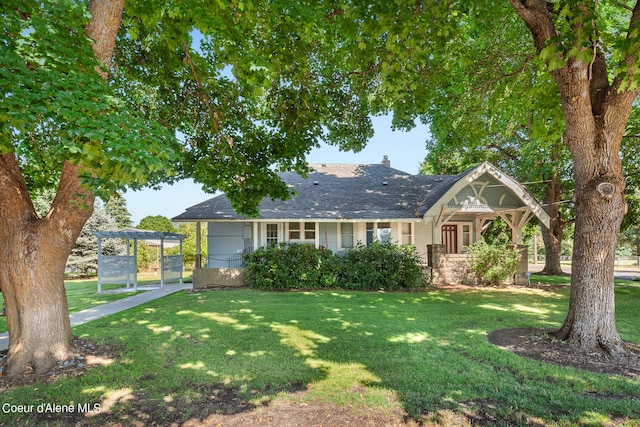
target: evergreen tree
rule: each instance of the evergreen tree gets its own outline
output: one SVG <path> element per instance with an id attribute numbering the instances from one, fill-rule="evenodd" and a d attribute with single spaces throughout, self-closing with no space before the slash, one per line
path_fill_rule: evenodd
<path id="1" fill-rule="evenodd" d="M 97 272 L 98 250 L 97 237 L 92 233 L 95 231 L 113 231 L 118 229 L 117 222 L 101 207 L 97 207 L 92 215 L 88 220 L 82 230 L 67 260 L 67 271 L 70 271 L 82 277 L 86 277 L 92 272 Z M 103 239 L 101 245 L 102 253 L 106 255 L 112 255 L 125 254 L 126 248 L 122 239 Z"/>
<path id="2" fill-rule="evenodd" d="M 133 223 L 131 218 L 131 214 L 128 210 L 126 204 L 126 200 L 120 192 L 118 192 L 112 196 L 105 202 L 104 209 L 107 214 L 116 221 L 118 228 L 123 228 L 130 227 Z"/>

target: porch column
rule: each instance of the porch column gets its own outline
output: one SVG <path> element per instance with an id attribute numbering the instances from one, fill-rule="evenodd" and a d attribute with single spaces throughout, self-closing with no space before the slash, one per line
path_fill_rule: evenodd
<path id="1" fill-rule="evenodd" d="M 253 221 L 253 248 L 255 252 L 259 247 L 259 232 L 258 223 L 257 221 Z"/>
<path id="2" fill-rule="evenodd" d="M 512 231 L 512 243 L 516 245 L 521 244 L 523 240 L 522 235 L 522 228 L 520 222 L 521 212 L 514 212 L 511 217 L 512 221 L 509 225 Z"/>
<path id="3" fill-rule="evenodd" d="M 197 221 L 199 222 L 196 222 L 196 238 L 195 242 L 196 246 L 195 251 L 195 269 L 201 269 L 202 267 L 201 241 L 201 222 Z"/>
<path id="4" fill-rule="evenodd" d="M 432 231 L 432 240 L 434 245 L 441 245 L 442 243 L 442 230 L 441 225 L 443 224 L 438 223 L 437 224 L 435 220 L 431 223 L 433 224 Z"/>
<path id="5" fill-rule="evenodd" d="M 446 247 L 441 244 L 433 244 L 431 245 L 427 245 L 427 259 L 428 265 L 431 269 L 431 279 L 433 285 L 442 285 L 447 283 Z"/>
<path id="6" fill-rule="evenodd" d="M 526 245 L 517 244 L 509 246 L 509 247 L 517 250 L 519 254 L 517 271 L 514 280 L 514 284 L 519 285 L 528 285 L 528 279 L 526 275 L 528 271 L 528 246 Z"/>

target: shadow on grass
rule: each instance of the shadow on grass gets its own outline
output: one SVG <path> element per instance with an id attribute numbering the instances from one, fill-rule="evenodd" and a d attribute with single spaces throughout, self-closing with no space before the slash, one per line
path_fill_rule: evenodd
<path id="1" fill-rule="evenodd" d="M 116 344 L 124 349 L 117 362 L 111 366 L 90 371 L 85 376 L 27 390 L 10 391 L 1 401 L 100 402 L 101 412 L 89 418 L 76 414 L 73 420 L 98 425 L 105 422 L 169 424 L 173 422 L 205 420 L 208 414 L 246 412 L 282 399 L 294 399 L 302 403 L 327 402 L 340 406 L 395 410 L 399 408 L 415 420 L 430 421 L 446 410 L 460 414 L 473 423 L 585 423 L 639 417 L 637 398 L 639 381 L 591 374 L 529 360 L 502 350 L 487 343 L 487 334 L 496 329 L 523 326 L 542 328 L 558 328 L 566 313 L 568 288 L 550 290 L 500 289 L 473 289 L 453 292 L 405 293 L 318 292 L 266 293 L 248 290 L 176 294 L 117 315 L 74 328 L 75 333 L 89 339 Z M 638 329 L 638 321 L 625 307 L 640 296 L 640 291 L 630 288 L 620 308 L 629 327 Z M 49 420 L 61 420 L 53 414 Z"/>

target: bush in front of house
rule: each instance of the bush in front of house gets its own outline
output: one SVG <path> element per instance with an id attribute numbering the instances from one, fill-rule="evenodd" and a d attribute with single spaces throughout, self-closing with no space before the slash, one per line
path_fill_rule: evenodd
<path id="1" fill-rule="evenodd" d="M 347 252 L 343 260 L 340 278 L 342 287 L 346 289 L 361 290 L 385 290 L 389 291 L 410 288 L 414 289 L 422 286 L 424 277 L 422 269 L 420 265 L 422 261 L 414 246 L 410 245 L 403 246 L 392 244 L 388 242 L 374 242 L 368 246 L 360 244 Z"/>
<path id="2" fill-rule="evenodd" d="M 488 244 L 483 239 L 468 248 L 469 259 L 469 263 L 471 270 L 480 284 L 487 285 L 498 285 L 503 283 L 509 278 L 514 276 L 517 272 L 519 258 L 520 254 L 516 249 L 507 247 L 507 245 L 498 243 L 494 244 Z"/>
<path id="3" fill-rule="evenodd" d="M 250 287 L 267 290 L 341 288 L 355 290 L 385 290 L 390 291 L 410 288 L 414 289 L 423 286 L 425 277 L 421 267 L 421 259 L 414 246 L 402 246 L 385 243 L 375 242 L 369 246 L 361 245 L 349 250 L 342 260 L 338 255 L 327 249 L 314 247 L 310 245 L 281 243 L 260 248 L 245 257 L 247 262 L 246 281 Z"/>
<path id="4" fill-rule="evenodd" d="M 246 255 L 245 259 L 247 263 L 246 281 L 251 288 L 272 290 L 330 288 L 338 286 L 338 272 L 340 264 L 340 257 L 329 250 L 306 244 L 292 244 L 280 243 L 259 248 L 251 254 Z"/>

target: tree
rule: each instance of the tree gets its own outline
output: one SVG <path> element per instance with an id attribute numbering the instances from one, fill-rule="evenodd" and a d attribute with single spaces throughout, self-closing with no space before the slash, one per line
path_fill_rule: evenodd
<path id="1" fill-rule="evenodd" d="M 164 216 L 160 215 L 154 216 L 147 216 L 142 219 L 137 227 L 141 229 L 156 231 L 161 232 L 175 233 L 176 229 L 168 218 Z"/>
<path id="2" fill-rule="evenodd" d="M 627 356 L 615 326 L 613 276 L 615 249 L 622 220 L 626 211 L 624 194 L 625 184 L 620 156 L 622 140 L 634 102 L 640 90 L 638 70 L 640 4 L 629 6 L 621 2 L 518 0 L 503 1 L 487 0 L 470 2 L 366 3 L 350 2 L 334 8 L 327 5 L 327 18 L 343 37 L 339 46 L 353 55 L 345 60 L 352 69 L 348 74 L 351 78 L 372 79 L 377 84 L 369 102 L 372 111 L 392 111 L 396 127 L 411 127 L 416 116 L 428 121 L 430 103 L 444 95 L 437 86 L 443 66 L 438 64 L 450 49 L 456 50 L 456 44 L 469 39 L 468 33 L 480 34 L 503 31 L 501 17 L 516 13 L 532 35 L 532 45 L 534 58 L 544 64 L 558 91 L 564 122 L 562 142 L 570 154 L 573 167 L 574 197 L 576 211 L 572 281 L 569 312 L 563 326 L 556 335 L 585 350 L 604 349 L 614 356 Z M 457 57 L 456 61 L 473 61 L 473 57 Z M 542 83 L 536 78 L 531 84 L 539 88 Z"/>
<path id="3" fill-rule="evenodd" d="M 534 183 L 529 185 L 550 217 L 550 228 L 541 227 L 546 255 L 543 272 L 547 274 L 561 274 L 560 251 L 564 227 L 572 221 L 573 209 L 561 201 L 571 199 L 571 164 L 568 151 L 561 142 L 564 125 L 559 97 L 552 80 L 540 62 L 535 60 L 535 49 L 529 45 L 529 32 L 513 12 L 493 15 L 495 31 L 479 31 L 471 27 L 456 36 L 457 43 L 439 54 L 439 77 L 437 82 L 439 97 L 433 100 L 426 114 L 432 138 L 427 142 L 428 154 L 423 165 L 425 172 L 440 174 L 457 174 L 483 161 L 490 161 L 523 182 Z"/>
<path id="4" fill-rule="evenodd" d="M 161 1 L 129 1 L 124 11 L 124 0 L 77 2 L 70 0 L 36 2 L 11 0 L 0 3 L 0 70 L 2 90 L 0 146 L 0 283 L 7 311 L 9 350 L 5 375 L 18 375 L 31 370 L 40 373 L 72 354 L 72 339 L 63 280 L 66 259 L 91 213 L 96 195 L 107 198 L 125 187 L 136 189 L 191 175 L 204 184 L 205 190 L 224 190 L 238 210 L 253 215 L 262 196 L 287 198 L 291 193 L 276 173 L 289 168 L 306 174 L 305 154 L 323 138 L 348 148 L 361 147 L 372 132 L 366 103 L 354 96 L 348 81 L 338 77 L 342 71 L 339 66 L 322 70 L 308 54 L 314 46 L 329 55 L 334 33 L 319 38 L 310 24 L 324 13 L 318 9 L 309 15 L 297 6 L 267 2 L 220 2 L 215 5 L 195 0 L 172 5 Z M 41 188 L 58 188 L 47 214 L 37 215 L 29 191 Z M 198 52 L 191 47 L 194 28 L 206 37 Z M 183 144 L 175 138 L 176 131 L 185 136 Z M 290 19 L 301 11 L 305 20 Z M 304 34 L 304 44 L 295 36 Z"/>
<path id="5" fill-rule="evenodd" d="M 132 224 L 131 215 L 127 208 L 125 199 L 120 192 L 114 194 L 105 202 L 104 207 L 105 212 L 112 218 L 115 220 L 118 228 L 123 228 L 130 227 Z"/>
<path id="6" fill-rule="evenodd" d="M 104 208 L 98 206 L 85 224 L 67 260 L 67 269 L 84 277 L 88 276 L 91 271 L 96 272 L 98 267 L 98 238 L 92 233 L 95 231 L 114 231 L 118 229 L 117 221 L 108 214 Z M 126 249 L 122 239 L 103 239 L 101 246 L 102 252 L 107 255 L 120 255 L 125 253 Z"/>
<path id="7" fill-rule="evenodd" d="M 604 349 L 616 356 L 626 355 L 615 324 L 613 273 L 615 251 L 621 224 L 627 208 L 624 197 L 625 183 L 620 155 L 621 143 L 634 101 L 640 92 L 639 77 L 635 71 L 640 43 L 638 24 L 640 20 L 640 3 L 630 8 L 620 3 L 604 4 L 582 1 L 562 1 L 553 5 L 541 0 L 529 1 L 509 0 L 531 32 L 536 51 L 547 63 L 561 96 L 566 128 L 563 140 L 571 153 L 574 165 L 576 215 L 570 303 L 568 315 L 557 336 L 585 349 Z M 611 19 L 608 14 L 613 9 L 614 17 L 623 19 Z"/>
<path id="8" fill-rule="evenodd" d="M 0 141 L 0 240 L 3 249 L 0 254 L 0 283 L 6 307 L 9 347 L 6 375 L 17 375 L 30 370 L 40 373 L 72 354 L 72 340 L 63 281 L 66 260 L 84 224 L 91 214 L 95 196 L 143 175 L 145 168 L 150 167 L 150 176 L 162 169 L 160 165 L 175 158 L 169 136 L 160 128 L 146 123 L 127 113 L 113 96 L 103 77 L 115 40 L 108 23 L 118 19 L 118 4 L 91 2 L 93 17 L 90 21 L 84 5 L 76 2 L 28 2 L 6 1 L 0 7 L 2 95 Z M 46 215 L 38 217 L 29 194 L 30 189 L 56 187 L 58 190 Z M 124 158 L 116 170 L 113 158 Z M 137 143 L 140 137 L 145 137 L 145 145 Z M 141 157 L 135 162 L 125 160 L 131 157 Z M 92 46 L 87 36 L 97 41 Z M 109 182 L 100 179 L 109 176 Z"/>
<path id="9" fill-rule="evenodd" d="M 178 233 L 184 234 L 187 236 L 183 241 L 183 264 L 186 269 L 191 269 L 195 267 L 196 253 L 196 239 L 197 229 L 195 223 L 181 223 L 178 227 Z M 207 231 L 205 226 L 201 230 L 201 234 L 200 238 L 201 242 L 201 253 L 202 259 L 207 259 Z"/>

